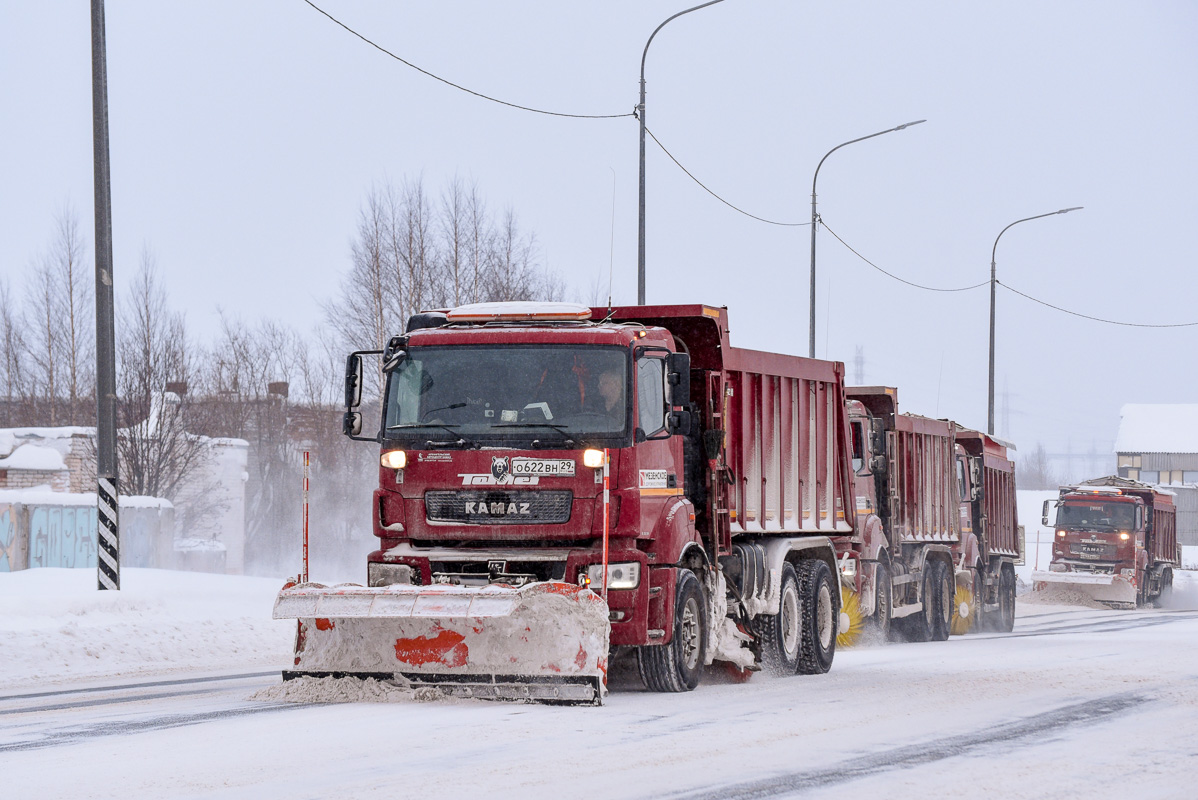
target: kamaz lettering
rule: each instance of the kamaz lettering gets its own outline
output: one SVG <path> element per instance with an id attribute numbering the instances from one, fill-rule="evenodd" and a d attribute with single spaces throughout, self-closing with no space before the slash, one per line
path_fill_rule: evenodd
<path id="1" fill-rule="evenodd" d="M 513 503 L 494 502 L 490 503 L 466 501 L 466 514 L 487 514 L 492 516 L 511 515 L 528 515 L 530 506 L 529 502 Z"/>

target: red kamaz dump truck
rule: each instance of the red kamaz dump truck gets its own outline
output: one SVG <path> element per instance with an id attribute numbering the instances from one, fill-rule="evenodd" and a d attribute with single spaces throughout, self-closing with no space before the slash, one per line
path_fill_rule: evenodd
<path id="1" fill-rule="evenodd" d="M 995 440 L 950 422 L 897 412 L 897 390 L 892 387 L 851 387 L 847 391 L 856 484 L 857 527 L 851 536 L 834 537 L 843 580 L 848 584 L 861 619 L 885 636 L 893 627 L 911 641 L 946 640 L 951 632 L 963 633 L 973 628 L 985 613 L 997 628 L 1008 630 L 1013 626 L 1015 586 L 1014 564 L 1018 555 L 1013 466 L 1005 457 L 1006 448 Z"/>
<path id="2" fill-rule="evenodd" d="M 1049 570 L 1033 572 L 1033 581 L 1039 584 L 1060 585 L 1079 590 L 1100 602 L 1119 607 L 1133 607 L 1166 600 L 1172 589 L 1173 570 L 1179 568 L 1181 559 L 1176 530 L 1176 514 L 1172 495 L 1166 490 L 1116 476 L 1108 476 L 1061 488 L 1059 499 L 1044 501 L 1042 523 L 1047 527 L 1055 509 L 1055 533 Z"/>
<path id="3" fill-rule="evenodd" d="M 779 673 L 822 673 L 831 668 L 841 604 L 832 536 L 849 536 L 857 523 L 842 364 L 731 347 L 726 309 L 694 305 L 593 309 L 565 304 L 497 303 L 415 315 L 379 354 L 385 383 L 378 435 L 361 436 L 362 351 L 348 358 L 346 433 L 381 444 L 381 464 L 372 513 L 381 548 L 368 556 L 367 586 L 288 585 L 276 600 L 275 617 L 300 619 L 294 668 L 284 677 L 350 675 L 432 684 L 476 696 L 598 703 L 603 695 L 609 648 L 633 649 L 646 687 L 662 692 L 694 689 L 705 665 L 719 659 L 745 671 L 765 666 Z"/>

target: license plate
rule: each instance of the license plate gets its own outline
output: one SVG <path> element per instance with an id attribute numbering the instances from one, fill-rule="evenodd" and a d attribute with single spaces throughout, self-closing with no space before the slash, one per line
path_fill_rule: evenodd
<path id="1" fill-rule="evenodd" d="M 513 475 L 562 476 L 569 477 L 575 475 L 575 461 L 571 459 L 541 459 L 513 458 L 511 462 L 511 471 Z"/>
<path id="2" fill-rule="evenodd" d="M 1101 558 L 1101 553 L 1096 553 L 1087 551 L 1083 551 L 1080 555 L 1082 559 L 1097 559 Z"/>

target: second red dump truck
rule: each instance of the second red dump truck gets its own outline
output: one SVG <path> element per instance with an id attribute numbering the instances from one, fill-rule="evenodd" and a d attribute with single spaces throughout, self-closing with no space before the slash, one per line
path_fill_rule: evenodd
<path id="1" fill-rule="evenodd" d="M 1172 591 L 1173 571 L 1179 568 L 1181 559 L 1176 530 L 1176 510 L 1171 493 L 1156 487 L 1113 475 L 1061 488 L 1058 499 L 1044 501 L 1042 522 L 1046 527 L 1053 518 L 1055 525 L 1052 558 L 1048 571 L 1033 572 L 1033 581 L 1042 584 L 1071 587 L 1111 606 L 1132 607 L 1166 600 Z"/>
<path id="2" fill-rule="evenodd" d="M 842 576 L 853 592 L 864 621 L 885 636 L 893 627 L 911 641 L 944 640 L 952 633 L 963 633 L 981 626 L 1010 631 L 1014 623 L 1015 567 L 1023 550 L 1017 521 L 1013 464 L 1006 457 L 1007 446 L 994 438 L 947 421 L 898 412 L 897 390 L 892 387 L 856 387 L 847 389 L 858 523 L 852 535 L 834 537 Z"/>

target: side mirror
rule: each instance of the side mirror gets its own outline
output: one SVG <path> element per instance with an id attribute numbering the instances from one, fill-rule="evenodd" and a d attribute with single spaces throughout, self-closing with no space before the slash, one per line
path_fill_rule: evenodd
<path id="1" fill-rule="evenodd" d="M 870 447 L 871 452 L 878 454 L 882 454 L 886 452 L 886 444 L 884 424 L 882 419 L 877 417 L 871 417 L 869 422 L 871 442 Z"/>
<path id="2" fill-rule="evenodd" d="M 671 435 L 690 435 L 692 426 L 692 413 L 688 410 L 670 411 L 667 416 L 667 426 Z"/>
<path id="3" fill-rule="evenodd" d="M 1048 516 L 1049 518 L 1049 507 L 1053 500 L 1049 499 L 1044 501 L 1043 500 L 1041 524 L 1045 527 L 1049 527 Z"/>
<path id="4" fill-rule="evenodd" d="M 1136 530 L 1142 529 L 1144 525 L 1144 506 L 1137 506 L 1135 512 L 1135 524 Z"/>
<path id="5" fill-rule="evenodd" d="M 984 485 L 983 481 L 984 473 L 982 459 L 980 456 L 974 456 L 969 458 L 970 479 L 971 487 L 971 500 L 975 501 L 981 499 L 984 493 Z"/>
<path id="6" fill-rule="evenodd" d="M 671 353 L 666 358 L 667 382 L 671 388 L 670 399 L 671 406 L 686 406 L 690 401 L 690 355 L 686 353 Z"/>
<path id="7" fill-rule="evenodd" d="M 357 408 L 362 402 L 363 366 L 361 356 L 355 353 L 347 357 L 345 379 L 345 405 L 347 409 Z"/>
<path id="8" fill-rule="evenodd" d="M 343 434 L 352 437 L 360 436 L 362 429 L 362 415 L 360 412 L 348 411 L 344 413 L 343 422 Z"/>

